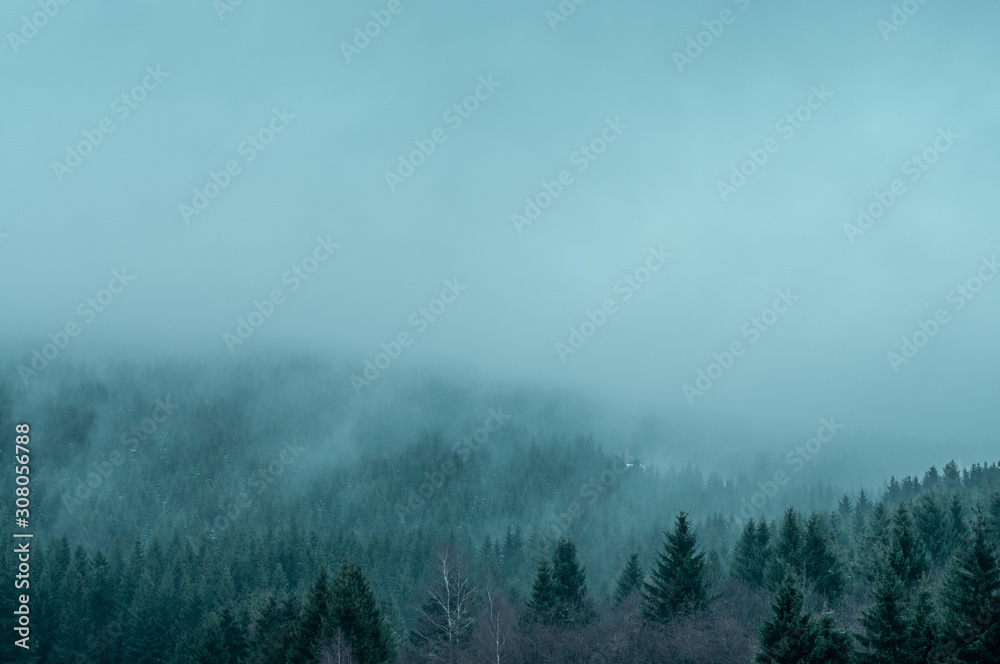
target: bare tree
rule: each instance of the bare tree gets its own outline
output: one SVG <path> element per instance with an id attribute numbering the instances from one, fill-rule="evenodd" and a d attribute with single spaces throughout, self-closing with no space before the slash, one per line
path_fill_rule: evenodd
<path id="1" fill-rule="evenodd" d="M 356 664 L 356 660 L 353 656 L 351 646 L 348 640 L 340 629 L 337 629 L 335 634 L 320 650 L 318 662 L 321 664 Z"/>
<path id="2" fill-rule="evenodd" d="M 459 649 L 466 642 L 475 622 L 474 603 L 477 587 L 473 585 L 468 571 L 460 555 L 451 547 L 444 547 L 438 553 L 434 579 L 428 591 L 427 598 L 419 608 L 419 615 L 411 640 L 420 645 L 428 659 L 436 661 L 456 662 Z"/>
<path id="3" fill-rule="evenodd" d="M 499 587 L 492 573 L 488 573 L 485 588 L 485 604 L 481 612 L 481 619 L 473 638 L 476 661 L 494 664 L 503 664 L 510 658 L 512 651 L 516 649 L 517 632 L 514 608 Z"/>

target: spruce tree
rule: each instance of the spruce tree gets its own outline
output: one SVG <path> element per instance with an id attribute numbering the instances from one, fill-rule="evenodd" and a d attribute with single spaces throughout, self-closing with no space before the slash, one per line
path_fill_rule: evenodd
<path id="1" fill-rule="evenodd" d="M 802 529 L 795 508 L 789 507 L 784 514 L 773 543 L 770 558 L 765 568 L 765 583 L 768 588 L 774 589 L 783 581 L 786 566 L 790 566 L 800 574 L 802 570 Z"/>
<path id="2" fill-rule="evenodd" d="M 375 596 L 361 568 L 345 556 L 337 575 L 333 582 L 331 596 L 331 629 L 324 630 L 324 637 L 331 638 L 336 630 L 340 630 L 349 643 L 354 656 L 359 664 L 381 664 L 390 660 L 393 655 L 393 648 L 382 613 L 377 604 Z"/>
<path id="3" fill-rule="evenodd" d="M 621 570 L 618 577 L 614 597 L 615 602 L 619 604 L 626 600 L 634 592 L 641 591 L 644 581 L 644 573 L 639 561 L 639 554 L 633 551 L 630 555 L 628 560 Z"/>
<path id="4" fill-rule="evenodd" d="M 923 543 L 934 563 L 940 563 L 944 561 L 948 547 L 948 526 L 945 513 L 935 493 L 931 492 L 923 494 L 915 504 L 913 510 L 914 521 Z"/>
<path id="5" fill-rule="evenodd" d="M 752 517 L 744 526 L 738 539 L 732 551 L 732 560 L 730 573 L 732 578 L 744 581 L 755 587 L 762 587 L 764 575 L 763 554 L 759 547 L 758 529 Z"/>
<path id="6" fill-rule="evenodd" d="M 938 646 L 938 627 L 929 589 L 925 584 L 913 593 L 908 612 L 908 641 L 904 660 L 916 664 L 926 664 L 933 661 L 933 655 Z"/>
<path id="7" fill-rule="evenodd" d="M 802 557 L 806 578 L 816 590 L 830 601 L 835 601 L 843 591 L 845 584 L 844 574 L 841 560 L 835 552 L 832 538 L 827 532 L 817 513 L 813 512 L 807 521 L 802 546 Z"/>
<path id="8" fill-rule="evenodd" d="M 673 532 L 665 534 L 664 551 L 658 554 L 656 567 L 652 570 L 650 581 L 644 584 L 644 598 L 642 614 L 648 621 L 667 622 L 679 613 L 703 609 L 707 601 L 704 552 L 697 551 L 697 536 L 689 525 L 686 512 L 681 511 L 676 518 Z"/>
<path id="9" fill-rule="evenodd" d="M 237 661 L 231 659 L 225 643 L 224 632 L 219 614 L 215 612 L 208 612 L 204 616 L 196 632 L 188 657 L 189 664 L 238 664 Z"/>
<path id="10" fill-rule="evenodd" d="M 552 574 L 557 602 L 556 611 L 560 622 L 566 624 L 589 620 L 588 602 L 586 583 L 586 571 L 578 562 L 575 544 L 571 541 L 561 537 L 557 543 L 553 557 Z"/>
<path id="11" fill-rule="evenodd" d="M 949 567 L 941 592 L 943 637 L 947 651 L 955 661 L 965 663 L 996 662 L 1000 657 L 1000 568 L 993 548 L 989 542 L 985 519 L 980 510 L 977 514 L 970 539 L 956 556 Z"/>
<path id="12" fill-rule="evenodd" d="M 534 617 L 544 622 L 549 622 L 555 620 L 557 601 L 556 587 L 552 572 L 552 568 L 547 558 L 543 556 L 538 561 L 529 607 Z"/>
<path id="13" fill-rule="evenodd" d="M 912 518 L 904 503 L 900 503 L 892 519 L 892 525 L 890 529 L 889 563 L 906 589 L 912 588 L 929 569 L 929 557 L 925 547 L 918 535 Z"/>
<path id="14" fill-rule="evenodd" d="M 858 664 L 903 664 L 908 661 L 911 635 L 905 609 L 905 590 L 899 578 L 886 559 L 881 566 L 876 580 L 871 590 L 871 607 L 862 613 L 861 622 L 865 632 L 857 638 L 867 650 L 859 656 Z"/>
<path id="15" fill-rule="evenodd" d="M 786 567 L 782 580 L 773 597 L 771 608 L 771 616 L 762 623 L 759 634 L 760 651 L 756 656 L 757 664 L 801 664 L 809 659 L 814 651 L 816 638 L 815 629 L 808 614 L 803 614 L 803 597 L 797 586 L 797 576 L 791 567 Z"/>
<path id="16" fill-rule="evenodd" d="M 330 594 L 327 570 L 325 566 L 321 566 L 318 574 L 312 585 L 306 598 L 301 617 L 293 635 L 291 646 L 287 655 L 287 664 L 312 664 L 317 654 L 324 626 L 328 619 L 330 611 Z"/>

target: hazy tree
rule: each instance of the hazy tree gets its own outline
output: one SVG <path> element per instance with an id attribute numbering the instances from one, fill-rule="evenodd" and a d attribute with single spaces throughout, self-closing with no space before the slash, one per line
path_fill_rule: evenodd
<path id="1" fill-rule="evenodd" d="M 617 604 L 621 604 L 624 601 L 634 592 L 641 592 L 644 581 L 644 573 L 639 561 L 639 554 L 633 551 L 620 572 L 617 581 L 614 595 L 614 599 Z"/>
<path id="2" fill-rule="evenodd" d="M 704 608 L 707 598 L 704 552 L 698 550 L 696 533 L 690 528 L 686 513 L 681 511 L 676 518 L 673 531 L 665 534 L 664 550 L 657 557 L 657 562 L 651 573 L 650 580 L 644 584 L 644 600 L 642 614 L 648 621 L 667 622 L 679 613 L 695 611 Z"/>

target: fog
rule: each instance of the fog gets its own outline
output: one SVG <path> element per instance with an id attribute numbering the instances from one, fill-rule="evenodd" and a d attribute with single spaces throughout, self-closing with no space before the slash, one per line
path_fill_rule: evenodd
<path id="1" fill-rule="evenodd" d="M 19 0 L 0 10 L 7 43 L 0 64 L 4 103 L 0 253 L 0 346 L 4 375 L 26 404 L 58 370 L 135 363 L 196 363 L 225 371 L 248 362 L 297 362 L 326 376 L 332 411 L 377 419 L 395 410 L 426 429 L 480 420 L 485 404 L 522 401 L 521 421 L 553 433 L 593 433 L 612 449 L 621 442 L 657 461 L 737 471 L 761 455 L 782 454 L 814 435 L 824 417 L 844 425 L 813 472 L 847 485 L 878 482 L 955 458 L 966 464 L 996 458 L 1000 305 L 997 155 L 1000 148 L 997 3 L 914 2 L 912 15 L 886 3 L 634 2 L 458 3 L 183 2 L 115 7 L 72 1 L 32 28 L 41 4 Z M 421 384 L 450 384 L 457 397 L 435 409 L 420 404 Z"/>

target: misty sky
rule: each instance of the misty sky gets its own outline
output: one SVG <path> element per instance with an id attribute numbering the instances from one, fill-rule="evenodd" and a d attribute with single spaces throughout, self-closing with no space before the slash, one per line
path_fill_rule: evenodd
<path id="1" fill-rule="evenodd" d="M 412 342 L 358 398 L 386 389 L 403 375 L 432 368 L 490 381 L 582 392 L 614 409 L 707 424 L 725 420 L 782 435 L 780 445 L 812 435 L 820 418 L 834 416 L 849 430 L 944 439 L 966 463 L 997 455 L 999 281 L 988 263 L 1000 253 L 998 157 L 1000 153 L 1000 7 L 996 2 L 928 0 L 907 17 L 887 0 L 826 3 L 587 1 L 557 22 L 558 3 L 443 2 L 281 3 L 247 0 L 225 12 L 208 0 L 123 4 L 14 0 L 0 10 L 3 111 L 0 168 L 0 348 L 9 380 L 28 390 L 17 370 L 71 322 L 80 329 L 51 363 L 110 358 L 233 361 L 276 352 L 314 353 L 341 362 L 343 386 L 404 331 Z M 277 288 L 284 298 L 241 345 L 225 339 Z M 701 395 L 683 391 L 735 342 L 743 351 Z M 574 354 L 557 351 L 608 299 L 611 313 Z M 87 303 L 123 271 L 134 277 L 101 312 Z M 922 323 L 934 332 L 906 363 L 890 361 Z M 861 233 L 844 228 L 881 197 L 892 205 Z M 530 224 L 512 218 L 547 190 L 560 193 Z M 180 206 L 195 207 L 215 175 L 226 186 L 195 216 Z M 387 16 L 392 20 L 358 49 L 355 29 Z M 755 173 L 733 187 L 733 170 L 756 155 Z M 37 30 L 24 24 L 50 4 L 59 10 Z M 428 144 L 411 173 L 399 160 Z M 649 280 L 633 290 L 624 277 Z M 293 269 L 316 268 L 303 281 Z"/>

